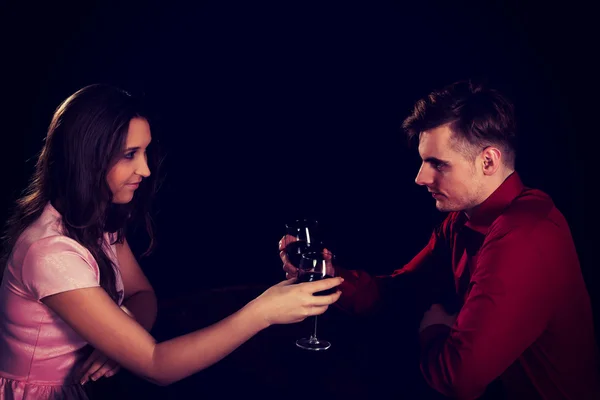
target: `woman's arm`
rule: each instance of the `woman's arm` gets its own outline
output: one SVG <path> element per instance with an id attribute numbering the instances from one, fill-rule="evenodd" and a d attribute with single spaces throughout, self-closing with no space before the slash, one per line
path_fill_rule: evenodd
<path id="1" fill-rule="evenodd" d="M 141 269 L 126 240 L 122 244 L 116 243 L 116 253 L 123 282 L 125 294 L 123 305 L 132 313 L 134 318 L 148 331 L 150 331 L 155 322 L 157 315 L 157 301 L 155 293 L 150 283 Z"/>
<path id="2" fill-rule="evenodd" d="M 313 293 L 335 287 L 341 283 L 342 278 L 333 278 L 310 283 L 292 284 L 293 280 L 285 281 L 270 288 L 237 312 L 208 327 L 161 343 L 156 343 L 152 336 L 138 323 L 124 313 L 112 300 L 102 288 L 97 287 L 72 290 L 45 297 L 41 300 L 94 347 L 122 366 L 150 381 L 160 385 L 166 385 L 184 378 L 205 368 L 220 360 L 261 330 L 272 324 L 299 322 L 308 316 L 322 314 L 328 306 L 339 299 L 340 292 L 327 296 L 313 296 Z"/>

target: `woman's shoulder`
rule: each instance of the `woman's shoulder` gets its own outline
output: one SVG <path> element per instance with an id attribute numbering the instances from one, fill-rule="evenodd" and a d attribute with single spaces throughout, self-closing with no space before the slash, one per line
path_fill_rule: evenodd
<path id="1" fill-rule="evenodd" d="M 62 215 L 54 208 L 50 202 L 48 202 L 39 217 L 24 230 L 21 236 L 28 238 L 31 240 L 42 239 L 50 236 L 63 235 L 64 233 L 62 226 Z"/>
<path id="2" fill-rule="evenodd" d="M 62 226 L 62 217 L 49 202 L 38 219 L 25 229 L 14 246 L 12 261 L 17 264 L 22 264 L 26 256 L 29 257 L 42 257 L 64 253 L 78 254 L 86 260 L 92 257 L 90 252 L 82 245 L 75 240 L 65 235 Z"/>
<path id="3" fill-rule="evenodd" d="M 7 266 L 9 274 L 15 284 L 39 300 L 48 295 L 75 288 L 99 286 L 99 270 L 96 262 L 89 250 L 75 240 L 65 235 L 60 228 L 62 225 L 60 215 L 56 211 L 47 207 L 38 219 L 27 228 L 19 238 L 13 250 Z"/>

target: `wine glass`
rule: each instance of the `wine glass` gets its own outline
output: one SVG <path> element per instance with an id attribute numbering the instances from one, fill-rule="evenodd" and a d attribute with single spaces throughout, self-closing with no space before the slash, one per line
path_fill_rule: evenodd
<path id="1" fill-rule="evenodd" d="M 317 281 L 326 278 L 330 278 L 326 273 L 326 260 L 324 254 L 319 251 L 311 251 L 302 253 L 298 267 L 298 278 L 297 283 Z M 329 341 L 317 339 L 317 316 L 314 316 L 314 324 L 313 333 L 307 338 L 298 339 L 295 344 L 302 349 L 317 351 L 329 349 L 331 345 Z M 335 292 L 337 288 L 334 288 L 323 291 L 314 293 L 314 295 L 327 295 Z"/>
<path id="2" fill-rule="evenodd" d="M 302 254 L 309 251 L 322 251 L 322 244 L 318 227 L 318 221 L 311 219 L 300 219 L 293 222 L 286 224 L 286 234 L 295 237 L 296 241 L 288 244 L 285 248 L 286 254 L 291 264 L 298 268 Z"/>

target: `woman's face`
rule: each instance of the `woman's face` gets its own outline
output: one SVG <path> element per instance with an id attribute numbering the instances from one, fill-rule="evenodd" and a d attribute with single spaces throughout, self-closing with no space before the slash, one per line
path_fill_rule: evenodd
<path id="1" fill-rule="evenodd" d="M 113 203 L 122 204 L 126 204 L 132 200 L 134 193 L 142 179 L 150 176 L 150 172 L 147 162 L 146 150 L 152 139 L 149 125 L 145 118 L 133 118 L 129 124 L 127 135 L 125 148 L 116 164 L 110 169 L 107 175 L 107 183 L 113 195 Z"/>

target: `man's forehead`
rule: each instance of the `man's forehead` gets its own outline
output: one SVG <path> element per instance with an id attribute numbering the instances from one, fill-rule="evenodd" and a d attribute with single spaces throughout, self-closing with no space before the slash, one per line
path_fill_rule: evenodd
<path id="1" fill-rule="evenodd" d="M 435 129 L 420 132 L 418 149 L 420 154 L 427 153 L 433 153 L 427 156 L 439 157 L 452 151 L 451 141 L 451 131 L 444 129 L 435 128 Z"/>

